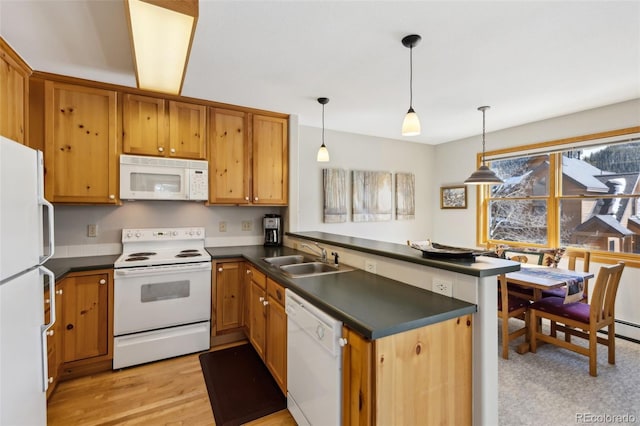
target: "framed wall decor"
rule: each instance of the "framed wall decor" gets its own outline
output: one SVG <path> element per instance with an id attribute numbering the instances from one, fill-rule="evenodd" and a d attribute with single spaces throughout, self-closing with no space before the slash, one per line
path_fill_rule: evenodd
<path id="1" fill-rule="evenodd" d="M 352 173 L 352 221 L 357 222 L 388 221 L 392 219 L 392 172 L 363 171 L 354 171 Z"/>
<path id="2" fill-rule="evenodd" d="M 440 188 L 440 199 L 441 209 L 467 209 L 467 188 L 464 184 L 459 186 L 448 186 Z"/>

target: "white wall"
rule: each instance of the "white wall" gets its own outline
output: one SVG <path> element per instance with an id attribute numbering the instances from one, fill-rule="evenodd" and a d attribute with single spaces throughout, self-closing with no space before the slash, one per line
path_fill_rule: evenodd
<path id="1" fill-rule="evenodd" d="M 292 137 L 292 142 L 297 139 L 297 144 L 292 143 L 291 161 L 296 164 L 290 170 L 292 183 L 297 182 L 297 192 L 293 187 L 290 202 L 290 229 L 297 231 L 319 231 L 399 243 L 404 243 L 408 239 L 426 239 L 431 233 L 431 226 L 434 207 L 431 203 L 435 189 L 431 183 L 434 178 L 434 147 L 426 145 L 397 140 L 325 130 L 325 141 L 330 153 L 331 161 L 327 163 L 317 163 L 316 158 L 317 151 L 321 143 L 322 129 L 300 126 L 296 135 Z M 342 168 L 348 172 L 348 193 L 351 194 L 351 180 L 350 172 L 354 170 L 387 171 L 393 173 L 395 189 L 395 172 L 409 172 L 415 174 L 416 214 L 414 220 L 395 220 L 376 222 L 352 222 L 350 207 L 347 222 L 341 223 L 323 223 L 323 191 L 322 168 Z M 347 205 L 351 206 L 351 195 L 348 195 Z"/>

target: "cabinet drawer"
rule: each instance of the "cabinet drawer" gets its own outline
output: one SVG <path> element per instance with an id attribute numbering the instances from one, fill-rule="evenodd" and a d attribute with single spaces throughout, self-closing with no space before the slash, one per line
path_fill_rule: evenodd
<path id="1" fill-rule="evenodd" d="M 284 298 L 285 288 L 281 285 L 271 279 L 267 279 L 267 293 L 270 298 L 276 301 L 281 305 L 284 306 Z"/>
<path id="2" fill-rule="evenodd" d="M 261 288 L 266 290 L 266 278 L 265 274 L 264 274 L 255 268 L 251 266 L 249 266 L 249 270 L 251 271 L 251 280 Z"/>

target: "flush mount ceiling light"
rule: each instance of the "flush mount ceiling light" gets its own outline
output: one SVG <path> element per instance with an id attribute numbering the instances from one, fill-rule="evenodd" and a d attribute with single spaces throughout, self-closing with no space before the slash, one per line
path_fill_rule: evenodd
<path id="1" fill-rule="evenodd" d="M 419 119 L 412 106 L 412 71 L 413 67 L 412 62 L 412 49 L 421 41 L 421 35 L 406 35 L 402 40 L 402 44 L 406 47 L 410 49 L 410 106 L 402 124 L 402 136 L 413 136 L 420 135 L 421 129 Z"/>
<path id="2" fill-rule="evenodd" d="M 173 94 L 180 94 L 182 87 L 187 64 L 198 18 L 198 0 L 125 0 L 125 7 L 135 67 L 137 86 L 141 89 Z"/>
<path id="3" fill-rule="evenodd" d="M 482 141 L 482 164 L 479 169 L 474 172 L 464 183 L 467 185 L 482 185 L 486 184 L 491 185 L 503 183 L 503 180 L 498 177 L 493 171 L 486 166 L 485 157 L 485 111 L 491 107 L 487 106 L 482 106 L 477 109 L 482 112 L 483 118 Z"/>
<path id="4" fill-rule="evenodd" d="M 329 162 L 330 160 L 328 149 L 326 148 L 324 140 L 325 127 L 324 122 L 324 106 L 329 102 L 329 98 L 321 97 L 316 100 L 322 105 L 322 144 L 318 151 L 317 156 L 317 162 Z"/>

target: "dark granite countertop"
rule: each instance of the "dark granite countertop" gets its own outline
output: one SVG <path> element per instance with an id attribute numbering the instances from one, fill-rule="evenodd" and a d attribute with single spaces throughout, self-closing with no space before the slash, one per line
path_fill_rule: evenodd
<path id="1" fill-rule="evenodd" d="M 62 258 L 52 258 L 43 265 L 54 273 L 56 280 L 60 280 L 67 274 L 71 272 L 76 272 L 103 269 L 109 269 L 113 268 L 114 262 L 121 255 L 118 254 L 114 255 L 109 255 Z"/>
<path id="2" fill-rule="evenodd" d="M 269 277 L 295 292 L 368 339 L 376 339 L 476 312 L 476 305 L 441 295 L 404 283 L 357 269 L 352 271 L 311 277 L 291 278 L 284 274 L 277 268 L 266 263 L 262 258 L 267 257 L 302 253 L 287 247 L 239 246 L 235 247 L 213 247 L 207 248 L 214 261 L 235 258 L 243 258 L 249 261 Z"/>
<path id="3" fill-rule="evenodd" d="M 322 232 L 313 231 L 309 232 L 286 232 L 288 236 L 341 247 L 372 254 L 396 259 L 477 277 L 493 276 L 515 271 L 520 269 L 519 263 L 497 258 L 482 256 L 476 256 L 475 261 L 463 260 L 446 260 L 423 258 L 421 252 L 406 245 L 385 242 Z"/>

